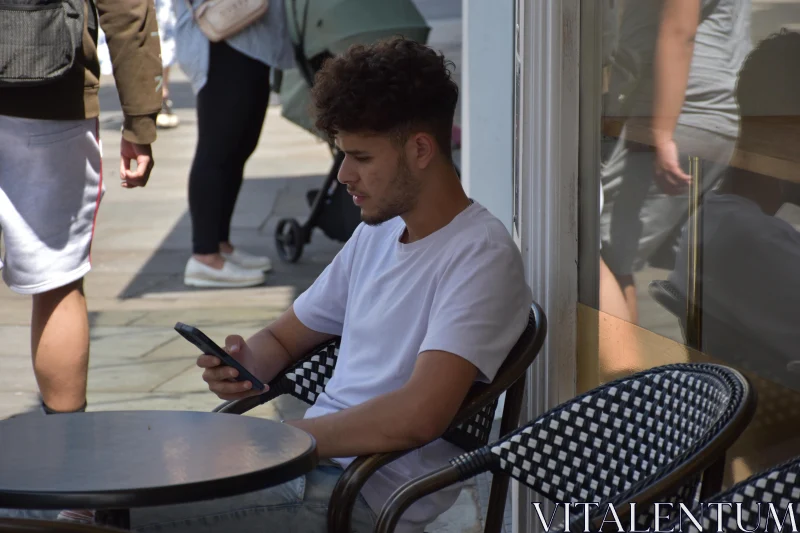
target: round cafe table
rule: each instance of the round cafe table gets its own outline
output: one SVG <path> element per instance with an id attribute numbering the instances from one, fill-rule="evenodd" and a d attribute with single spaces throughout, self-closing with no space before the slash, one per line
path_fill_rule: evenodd
<path id="1" fill-rule="evenodd" d="M 192 502 L 236 495 L 280 484 L 303 475 L 316 467 L 318 460 L 315 441 L 309 434 L 291 426 L 259 418 L 229 414 L 180 411 L 116 411 L 18 417 L 0 422 L 0 500 L 2 507 L 22 509 L 93 509 L 98 511 L 98 522 L 129 529 L 129 508 Z"/>

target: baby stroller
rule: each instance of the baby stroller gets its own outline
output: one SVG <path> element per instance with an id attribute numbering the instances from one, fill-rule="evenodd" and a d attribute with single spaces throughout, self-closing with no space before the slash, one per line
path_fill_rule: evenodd
<path id="1" fill-rule="evenodd" d="M 380 39 L 398 35 L 425 43 L 431 30 L 411 0 L 285 0 L 290 32 L 294 49 L 296 68 L 282 72 L 279 93 L 284 117 L 317 136 L 323 138 L 315 129 L 309 112 L 310 92 L 316 74 L 326 59 L 344 52 L 352 44 L 373 42 Z M 347 241 L 361 221 L 360 212 L 343 185 L 336 178 L 345 155 L 330 143 L 333 164 L 320 189 L 309 190 L 305 196 L 311 211 L 308 219 L 302 224 L 294 219 L 280 219 L 275 232 L 275 244 L 281 260 L 291 263 L 298 261 L 305 245 L 309 243 L 314 227 L 319 228 L 331 239 L 342 242 Z"/>

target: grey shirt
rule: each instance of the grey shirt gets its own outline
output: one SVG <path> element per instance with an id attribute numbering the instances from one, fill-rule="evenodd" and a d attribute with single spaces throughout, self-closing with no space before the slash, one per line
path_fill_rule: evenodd
<path id="1" fill-rule="evenodd" d="M 701 22 L 698 28 L 684 105 L 678 122 L 683 125 L 730 137 L 738 136 L 738 110 L 734 93 L 739 70 L 752 47 L 750 28 L 751 0 L 702 0 Z M 654 87 L 654 62 L 663 0 L 627 0 L 620 24 L 616 55 L 629 56 L 634 67 L 635 88 L 628 100 L 630 108 L 626 109 L 628 116 L 651 117 L 653 113 Z M 618 101 L 618 96 L 631 90 L 620 76 L 612 76 L 610 84 L 611 102 Z M 608 116 L 619 110 L 606 110 Z"/>

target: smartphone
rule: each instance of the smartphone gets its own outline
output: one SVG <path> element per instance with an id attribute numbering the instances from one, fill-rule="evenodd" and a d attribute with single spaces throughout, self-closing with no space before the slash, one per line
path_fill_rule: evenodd
<path id="1" fill-rule="evenodd" d="M 237 381 L 250 381 L 253 387 L 259 390 L 264 390 L 264 384 L 253 375 L 237 361 L 210 339 L 201 331 L 195 327 L 178 322 L 173 328 L 186 339 L 206 354 L 218 357 L 225 365 L 235 368 L 238 372 Z"/>

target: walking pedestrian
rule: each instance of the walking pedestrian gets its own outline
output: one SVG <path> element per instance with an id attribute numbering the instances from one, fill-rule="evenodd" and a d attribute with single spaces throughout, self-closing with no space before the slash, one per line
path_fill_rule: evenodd
<path id="1" fill-rule="evenodd" d="M 272 268 L 270 258 L 246 253 L 231 243 L 231 220 L 243 180 L 245 164 L 257 146 L 269 103 L 271 69 L 284 69 L 293 66 L 293 52 L 288 30 L 283 2 L 271 2 L 267 11 L 261 18 L 227 40 L 212 43 L 197 25 L 193 12 L 203 1 L 196 0 L 192 5 L 184 1 L 176 2 L 176 49 L 178 63 L 190 79 L 196 96 L 198 139 L 189 178 L 189 204 L 192 226 L 192 255 L 185 266 L 184 281 L 186 285 L 198 287 L 246 287 L 262 284 L 268 271 Z"/>
<path id="2" fill-rule="evenodd" d="M 31 1 L 18 12 L 15 24 L 0 25 L 4 45 L 0 51 L 0 226 L 5 245 L 0 266 L 4 282 L 16 293 L 32 296 L 31 346 L 34 371 L 41 395 L 41 407 L 45 413 L 85 411 L 89 350 L 89 323 L 83 283 L 84 276 L 91 270 L 91 248 L 97 213 L 104 191 L 98 115 L 100 107 L 98 97 L 100 65 L 96 54 L 100 22 L 105 32 L 124 116 L 120 154 L 120 177 L 123 188 L 145 187 L 154 164 L 150 145 L 156 140 L 156 119 L 161 103 L 156 89 L 161 75 L 158 33 L 153 0 L 65 0 L 55 7 L 71 14 L 55 21 L 40 14 L 54 5 Z M 70 39 L 58 39 L 65 34 L 82 43 L 77 55 Z"/>

